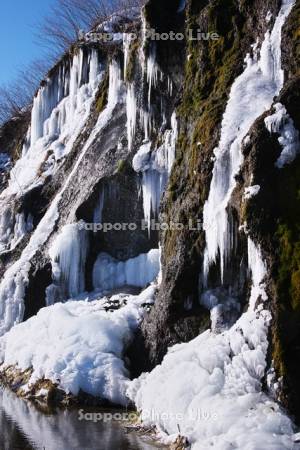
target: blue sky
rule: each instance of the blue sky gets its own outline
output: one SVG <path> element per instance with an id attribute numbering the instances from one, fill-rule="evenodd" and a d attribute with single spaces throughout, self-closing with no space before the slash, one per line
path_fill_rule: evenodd
<path id="1" fill-rule="evenodd" d="M 0 85 L 9 81 L 17 74 L 18 68 L 36 58 L 42 55 L 43 51 L 35 41 L 34 30 L 34 26 L 48 11 L 49 5 L 53 3 L 53 0 L 2 0 L 0 7 Z"/>

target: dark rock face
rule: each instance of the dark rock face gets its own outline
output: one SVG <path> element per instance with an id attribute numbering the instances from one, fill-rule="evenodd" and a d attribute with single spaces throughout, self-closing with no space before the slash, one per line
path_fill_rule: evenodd
<path id="1" fill-rule="evenodd" d="M 30 120 L 30 109 L 21 115 L 6 123 L 0 128 L 0 157 L 2 156 L 1 154 L 8 154 L 12 162 L 19 158 L 20 154 Z M 9 176 L 9 172 L 0 169 L 0 193 L 6 188 Z"/>
<path id="2" fill-rule="evenodd" d="M 274 20 L 278 11 L 280 2 L 276 1 L 264 2 L 259 0 L 254 2 L 225 2 L 220 1 L 204 2 L 189 2 L 185 28 L 200 29 L 204 32 L 217 32 L 221 38 L 216 41 L 189 41 L 186 50 L 188 57 L 185 68 L 183 88 L 178 109 L 180 128 L 177 151 L 177 157 L 168 188 L 164 196 L 161 207 L 162 221 L 167 222 L 174 220 L 186 224 L 202 219 L 203 206 L 208 196 L 213 164 L 211 157 L 219 139 L 222 116 L 226 105 L 230 88 L 234 80 L 242 71 L 244 58 L 252 43 L 263 37 L 267 27 L 265 19 L 268 11 L 272 12 Z M 199 276 L 202 266 L 202 256 L 204 249 L 204 236 L 202 232 L 190 230 L 187 225 L 182 231 L 167 231 L 161 235 L 162 247 L 163 278 L 156 305 L 144 322 L 143 329 L 152 365 L 159 363 L 170 344 L 190 340 L 209 325 L 207 312 L 199 307 Z M 236 284 L 241 300 L 248 287 L 245 280 L 246 260 L 242 255 L 246 254 L 245 240 L 238 241 L 236 250 L 237 256 L 225 276 L 225 284 Z M 181 319 L 187 315 L 191 318 L 193 325 L 189 326 Z M 194 307 L 186 314 L 184 305 L 190 301 Z M 238 220 L 234 219 L 236 212 L 232 210 L 233 226 L 238 227 Z M 237 280 L 237 268 L 242 277 Z"/>

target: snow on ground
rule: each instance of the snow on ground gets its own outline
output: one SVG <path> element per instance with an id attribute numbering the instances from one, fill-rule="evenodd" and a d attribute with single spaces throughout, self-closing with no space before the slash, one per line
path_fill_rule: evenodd
<path id="1" fill-rule="evenodd" d="M 75 395 L 81 390 L 89 394 L 106 399 L 114 403 L 124 405 L 128 403 L 125 392 L 129 374 L 123 360 L 124 349 L 131 339 L 144 313 L 143 305 L 153 303 L 156 286 L 152 284 L 138 296 L 128 295 L 116 295 L 111 298 L 111 304 L 119 302 L 120 309 L 107 309 L 107 298 L 91 301 L 70 301 L 66 303 L 60 303 L 41 309 L 36 316 L 14 327 L 0 339 L 0 357 L 4 364 L 3 368 L 10 365 L 15 365 L 22 370 L 32 367 L 33 371 L 29 384 L 34 382 L 43 377 L 58 383 L 62 389 Z"/>
<path id="2" fill-rule="evenodd" d="M 276 403 L 270 400 L 262 391 L 262 380 L 267 367 L 266 357 L 268 346 L 268 328 L 271 318 L 270 312 L 263 309 L 263 302 L 267 300 L 264 281 L 266 273 L 266 267 L 262 259 L 260 249 L 248 237 L 248 257 L 249 267 L 252 277 L 252 287 L 249 302 L 249 308 L 229 330 L 216 334 L 208 330 L 189 343 L 176 345 L 169 350 L 162 363 L 151 372 L 143 375 L 128 384 L 127 394 L 134 402 L 141 413 L 144 425 L 156 425 L 161 432 L 174 438 L 179 432 L 188 438 L 192 445 L 192 450 L 204 450 L 212 448 L 216 450 L 272 450 L 295 449 L 292 423 Z"/>
<path id="3" fill-rule="evenodd" d="M 265 118 L 265 123 L 266 127 L 270 133 L 276 133 L 280 134 L 278 141 L 282 148 L 281 154 L 274 165 L 281 170 L 285 165 L 292 163 L 300 151 L 299 131 L 295 129 L 293 121 L 287 112 L 285 107 L 280 103 L 274 104 L 275 113 Z"/>
<path id="4" fill-rule="evenodd" d="M 149 374 L 145 374 L 130 384 L 128 394 L 142 413 L 142 418 L 145 425 L 156 425 L 168 434 L 175 437 L 179 430 L 182 435 L 187 436 L 192 445 L 193 450 L 204 450 L 212 448 L 216 450 L 229 450 L 233 449 L 246 450 L 279 450 L 297 448 L 292 445 L 292 423 L 280 410 L 279 406 L 264 395 L 260 389 L 260 377 L 264 370 L 265 362 L 262 348 L 253 349 L 253 343 L 265 334 L 266 328 L 263 318 L 258 322 L 254 314 L 247 313 L 231 330 L 220 335 L 215 335 L 207 331 L 189 343 L 178 345 L 170 349 L 162 364 L 158 366 Z"/>

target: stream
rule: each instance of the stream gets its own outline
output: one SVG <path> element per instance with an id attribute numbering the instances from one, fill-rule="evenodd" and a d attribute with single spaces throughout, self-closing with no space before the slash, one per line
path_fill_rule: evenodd
<path id="1" fill-rule="evenodd" d="M 116 450 L 153 450 L 158 448 L 152 442 L 148 442 L 134 432 L 126 433 L 124 426 L 117 421 L 104 421 L 79 420 L 83 415 L 78 408 L 63 410 L 45 411 L 45 408 L 37 408 L 34 404 L 19 398 L 15 394 L 4 388 L 0 387 L 0 450 L 7 450 Z M 99 413 L 104 411 L 99 409 L 84 409 L 84 413 Z M 105 413 L 114 412 L 105 409 Z"/>

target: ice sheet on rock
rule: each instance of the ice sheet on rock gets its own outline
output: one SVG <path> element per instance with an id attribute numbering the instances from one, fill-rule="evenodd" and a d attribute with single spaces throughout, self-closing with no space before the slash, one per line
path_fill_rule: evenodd
<path id="1" fill-rule="evenodd" d="M 142 254 L 136 257 L 123 262 L 115 259 L 105 253 L 100 253 L 95 263 L 93 270 L 93 287 L 102 291 L 106 291 L 126 285 L 132 286 L 143 287 L 152 282 L 158 275 L 160 268 L 160 251 L 157 249 L 151 249 L 148 253 Z"/>
<path id="2" fill-rule="evenodd" d="M 241 149 L 243 140 L 255 120 L 265 111 L 271 108 L 274 96 L 278 94 L 283 85 L 283 71 L 281 67 L 281 31 L 285 20 L 292 8 L 295 0 L 284 0 L 271 33 L 267 31 L 259 52 L 256 44 L 253 48 L 254 56 L 247 55 L 245 62 L 246 66 L 242 74 L 236 79 L 231 88 L 229 98 L 223 118 L 219 145 L 214 152 L 216 157 L 208 200 L 204 204 L 203 225 L 206 236 L 206 246 L 204 258 L 204 282 L 206 281 L 211 264 L 216 262 L 218 255 L 220 256 L 221 273 L 222 279 L 226 264 L 230 255 L 232 242 L 227 214 L 227 206 L 236 183 L 235 177 L 239 170 L 243 159 Z"/>
<path id="3" fill-rule="evenodd" d="M 275 164 L 276 167 L 281 169 L 286 165 L 293 162 L 300 151 L 299 131 L 295 129 L 293 121 L 287 112 L 285 107 L 281 103 L 277 103 L 274 105 L 275 113 L 265 118 L 265 123 L 266 127 L 270 133 L 276 133 L 280 134 L 278 141 L 282 148 L 281 154 L 277 160 Z"/>
<path id="4" fill-rule="evenodd" d="M 31 267 L 30 261 L 37 251 L 44 243 L 53 229 L 58 217 L 57 205 L 55 201 L 49 209 L 37 227 L 28 244 L 23 251 L 19 259 L 6 270 L 0 284 L 0 336 L 22 320 L 24 312 L 24 302 L 25 291 L 28 284 L 28 278 Z"/>
<path id="5" fill-rule="evenodd" d="M 1 195 L 0 199 L 5 198 L 9 195 L 20 194 L 44 182 L 46 177 L 52 174 L 57 168 L 60 160 L 70 152 L 77 137 L 85 124 L 100 81 L 103 76 L 104 71 L 98 59 L 98 53 L 94 48 L 89 54 L 84 56 L 83 49 L 74 55 L 70 68 L 65 62 L 59 66 L 58 73 L 49 78 L 39 90 L 34 100 L 31 118 L 31 122 L 27 138 L 22 150 L 22 156 L 16 163 L 11 174 L 8 187 Z"/>
<path id="6" fill-rule="evenodd" d="M 99 133 L 108 123 L 118 102 L 124 101 L 124 90 L 122 86 L 121 75 L 121 71 L 118 62 L 114 60 L 110 63 L 109 72 L 109 89 L 107 106 L 99 116 L 96 124 L 85 144 L 62 188 L 56 196 L 49 208 L 32 235 L 28 244 L 23 251 L 19 259 L 7 269 L 0 283 L 0 336 L 6 332 L 13 326 L 22 320 L 24 312 L 24 302 L 25 290 L 28 284 L 28 276 L 31 266 L 30 261 L 36 253 L 45 243 L 53 231 L 56 223 L 59 217 L 59 211 L 58 206 L 63 195 L 77 171 L 82 161 L 90 147 Z M 81 126 L 84 127 L 84 122 Z"/>
<path id="7" fill-rule="evenodd" d="M 36 316 L 14 327 L 4 336 L 0 340 L 0 352 L 4 367 L 10 365 L 16 365 L 22 370 L 32 367 L 33 371 L 29 385 L 41 378 L 46 378 L 58 383 L 61 388 L 75 395 L 81 390 L 87 393 L 110 401 L 117 404 L 125 405 L 129 402 L 125 395 L 126 383 L 130 376 L 123 360 L 125 347 L 130 341 L 143 316 L 144 310 L 142 305 L 148 302 L 153 303 L 156 287 L 150 286 L 138 296 L 127 295 L 126 304 L 119 309 L 112 312 L 105 312 L 101 301 L 70 301 L 66 303 L 60 303 L 41 309 Z"/>
<path id="8" fill-rule="evenodd" d="M 128 383 L 128 395 L 134 402 L 141 414 L 145 425 L 154 425 L 170 435 L 176 436 L 180 428 L 180 434 L 187 437 L 191 443 L 192 450 L 205 450 L 212 448 L 219 450 L 239 449 L 272 450 L 295 449 L 292 423 L 276 403 L 270 400 L 262 391 L 261 383 L 267 366 L 266 360 L 268 345 L 268 329 L 270 322 L 270 313 L 263 309 L 263 302 L 266 298 L 264 282 L 266 270 L 259 248 L 249 238 L 248 242 L 249 267 L 252 277 L 252 288 L 249 308 L 230 329 L 220 334 L 215 334 L 208 330 L 189 343 L 180 344 L 170 348 L 162 363 L 147 374 L 142 374 L 139 378 Z M 210 296 L 204 300 L 208 308 L 214 308 L 218 301 Z"/>

